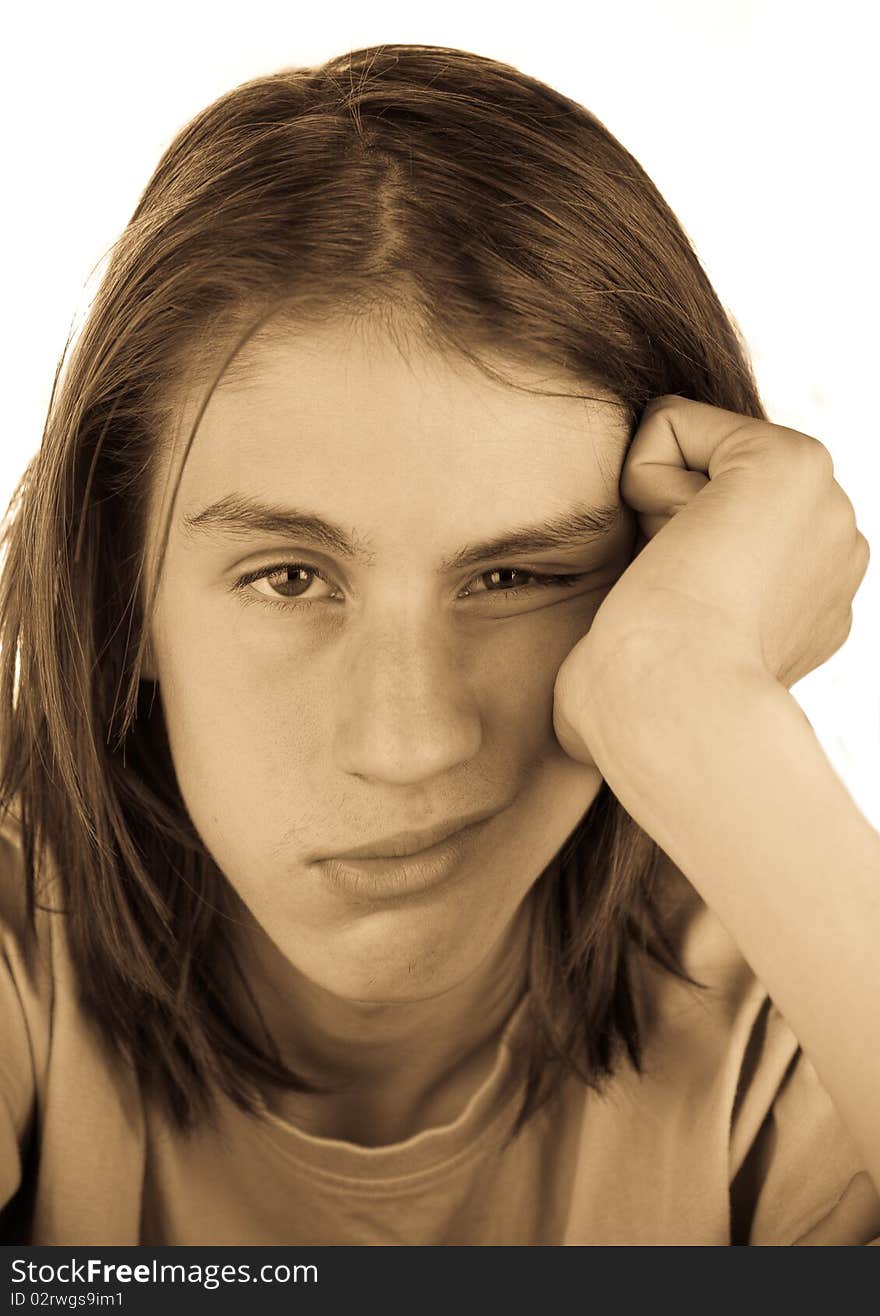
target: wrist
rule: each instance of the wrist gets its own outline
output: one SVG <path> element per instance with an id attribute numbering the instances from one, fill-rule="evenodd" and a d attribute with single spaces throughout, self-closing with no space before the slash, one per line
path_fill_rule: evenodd
<path id="1" fill-rule="evenodd" d="M 557 722 L 571 743 L 578 737 L 588 745 L 595 763 L 616 755 L 630 757 L 634 751 L 667 752 L 677 733 L 685 733 L 689 719 L 704 717 L 707 709 L 721 705 L 743 708 L 752 701 L 770 696 L 789 701 L 789 695 L 738 636 L 727 636 L 695 622 L 685 626 L 641 618 L 638 624 L 615 630 L 593 628 L 560 668 L 556 686 Z"/>

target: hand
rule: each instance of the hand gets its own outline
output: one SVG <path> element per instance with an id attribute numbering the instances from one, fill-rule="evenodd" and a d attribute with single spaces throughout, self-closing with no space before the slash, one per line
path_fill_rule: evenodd
<path id="1" fill-rule="evenodd" d="M 650 403 L 630 447 L 620 481 L 622 498 L 637 512 L 643 545 L 601 604 L 589 632 L 561 665 L 556 681 L 554 717 L 561 744 L 576 751 L 584 685 L 594 674 L 596 657 L 611 661 L 635 635 L 685 663 L 697 649 L 735 667 L 761 672 L 788 688 L 828 659 L 844 643 L 852 624 L 851 603 L 868 566 L 868 544 L 857 528 L 852 504 L 834 478 L 831 457 L 821 442 L 797 431 L 669 394 Z"/>

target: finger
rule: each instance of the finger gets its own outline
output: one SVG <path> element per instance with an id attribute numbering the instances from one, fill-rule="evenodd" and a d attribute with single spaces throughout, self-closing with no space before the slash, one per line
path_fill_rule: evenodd
<path id="1" fill-rule="evenodd" d="M 642 449 L 636 460 L 660 460 L 663 464 L 677 464 L 712 477 L 718 447 L 747 428 L 782 429 L 763 421 L 712 405 L 673 395 L 664 395 L 651 401 L 645 409 L 632 446 Z M 651 456 L 652 450 L 660 455 L 656 458 Z"/>
<path id="2" fill-rule="evenodd" d="M 731 448 L 747 433 L 753 438 L 756 430 L 782 429 L 724 409 L 672 395 L 666 395 L 652 401 L 646 408 L 627 455 L 620 486 L 622 497 L 635 510 L 655 514 L 684 507 L 718 471 Z M 799 436 L 806 443 L 808 436 Z"/>
<path id="3" fill-rule="evenodd" d="M 857 530 L 857 555 L 856 559 L 857 565 L 856 569 L 858 573 L 857 579 L 860 584 L 863 581 L 869 567 L 871 554 L 869 542 L 861 532 Z"/>
<path id="4" fill-rule="evenodd" d="M 620 487 L 622 496 L 627 504 L 644 518 L 664 523 L 690 502 L 709 481 L 704 474 L 652 461 L 643 462 L 634 469 L 624 469 Z M 659 523 L 651 533 L 660 528 Z"/>

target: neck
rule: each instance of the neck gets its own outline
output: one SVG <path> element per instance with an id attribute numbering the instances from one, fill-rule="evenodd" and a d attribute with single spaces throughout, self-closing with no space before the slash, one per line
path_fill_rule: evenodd
<path id="1" fill-rule="evenodd" d="M 500 1036 L 526 986 L 531 901 L 525 900 L 492 952 L 467 978 L 439 994 L 422 1000 L 388 1003 L 365 1002 L 341 998 L 304 977 L 251 919 L 243 969 L 263 1021 L 284 1060 L 293 1070 L 331 1089 L 328 1095 L 285 1093 L 270 1098 L 271 1109 L 319 1136 L 340 1137 L 370 1145 L 396 1141 L 455 1118 L 492 1068 Z"/>

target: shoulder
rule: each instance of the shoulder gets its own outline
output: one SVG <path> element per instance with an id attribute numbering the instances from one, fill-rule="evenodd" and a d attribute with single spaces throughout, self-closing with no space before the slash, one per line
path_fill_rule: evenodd
<path id="1" fill-rule="evenodd" d="M 652 964 L 645 968 L 645 1015 L 647 1070 L 689 1107 L 694 1120 L 710 1120 L 727 1141 L 733 1242 L 791 1244 L 829 1215 L 863 1169 L 858 1151 L 795 1035 L 723 926 L 677 869 L 668 862 L 661 875 L 661 908 L 665 924 L 684 970 L 699 986 L 684 982 Z"/>
<path id="2" fill-rule="evenodd" d="M 51 982 L 52 934 L 52 917 L 39 897 L 47 898 L 52 884 L 42 881 L 33 925 L 29 922 L 26 878 L 21 823 L 17 814 L 0 815 L 0 961 L 4 964 L 7 974 L 13 976 L 26 1002 L 44 995 Z"/>
<path id="3" fill-rule="evenodd" d="M 0 819 L 0 1209 L 15 1191 L 21 1175 L 21 1154 L 31 1123 L 37 1091 L 37 1073 L 48 1044 L 52 989 L 47 947 L 40 945 L 40 935 L 33 933 L 28 924 L 24 867 L 19 824 L 13 816 Z"/>
<path id="4" fill-rule="evenodd" d="M 656 891 L 656 904 L 662 929 L 684 973 L 680 978 L 646 956 L 637 956 L 635 967 L 639 989 L 640 1021 L 649 1065 L 682 1081 L 701 1085 L 711 1076 L 716 1089 L 722 1076 L 732 1096 L 736 1091 L 755 1031 L 761 1029 L 769 1004 L 767 994 L 725 928 L 678 869 L 664 855 Z M 777 1035 L 776 1064 L 781 1076 L 798 1047 L 793 1035 Z"/>
<path id="5" fill-rule="evenodd" d="M 62 933 L 58 926 L 59 916 L 46 908 L 52 889 L 52 871 L 46 883 L 42 873 L 33 924 L 29 920 L 21 826 L 17 815 L 0 816 L 0 1022 L 0 1087 L 9 1103 L 11 1092 L 19 1108 L 32 1097 L 33 1086 L 45 1072 L 48 1058 L 56 983 L 57 942 Z"/>
<path id="6" fill-rule="evenodd" d="M 17 1073 L 30 1068 L 40 1049 L 38 1035 L 46 1030 L 52 995 L 52 968 L 51 925 L 47 914 L 38 908 L 33 927 L 28 920 L 25 870 L 20 823 L 16 817 L 8 815 L 0 819 L 0 999 L 2 1003 L 0 1010 L 0 1078 L 4 1067 L 8 1070 L 11 1050 L 16 1054 L 23 1050 L 26 1036 L 29 1064 L 16 1066 Z"/>
<path id="7" fill-rule="evenodd" d="M 33 936 L 27 926 L 22 838 L 14 818 L 0 824 L 0 1236 L 11 1227 L 21 1241 L 58 1244 L 94 1241 L 129 1243 L 137 1239 L 145 1141 L 143 1099 L 136 1079 L 123 1057 L 109 1050 L 81 1003 L 67 936 L 67 921 L 58 898 L 57 868 L 51 861 L 41 873 Z"/>

